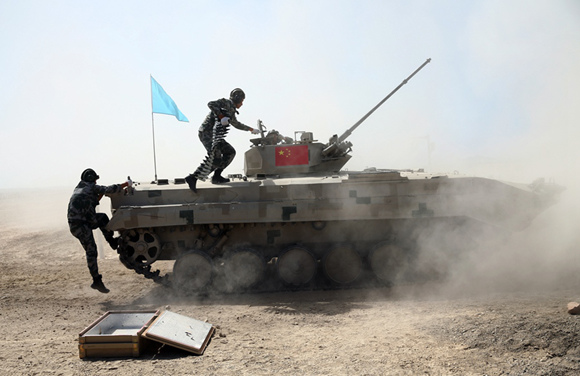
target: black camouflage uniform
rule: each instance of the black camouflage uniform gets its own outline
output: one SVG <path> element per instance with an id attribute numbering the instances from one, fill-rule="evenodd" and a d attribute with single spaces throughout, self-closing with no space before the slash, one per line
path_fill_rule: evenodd
<path id="1" fill-rule="evenodd" d="M 196 180 L 204 180 L 213 171 L 212 183 L 217 184 L 229 182 L 229 179 L 221 177 L 221 173 L 232 162 L 236 154 L 235 149 L 223 138 L 227 132 L 229 125 L 233 125 L 236 129 L 253 132 L 252 128 L 240 122 L 235 118 L 238 113 L 236 104 L 243 102 L 245 95 L 241 89 L 234 89 L 230 95 L 229 99 L 224 98 L 209 102 L 208 106 L 211 110 L 200 127 L 198 133 L 199 138 L 208 153 L 208 157 L 204 160 L 193 174 L 189 175 L 186 179 L 191 189 L 196 193 Z M 220 120 L 225 117 L 229 118 L 229 123 L 226 125 L 222 125 Z M 222 136 L 216 138 L 216 134 L 221 134 Z M 214 147 L 214 137 L 217 141 Z M 210 161 L 212 165 L 207 165 Z"/>
<path id="2" fill-rule="evenodd" d="M 94 282 L 92 287 L 102 292 L 109 292 L 102 283 L 101 276 L 98 271 L 97 257 L 98 253 L 92 230 L 99 228 L 101 230 L 106 240 L 113 249 L 116 249 L 118 241 L 114 236 L 114 232 L 106 229 L 109 219 L 107 215 L 103 213 L 96 213 L 95 207 L 99 204 L 99 199 L 104 195 L 118 192 L 122 189 L 122 185 L 118 184 L 107 186 L 96 185 L 96 180 L 92 181 L 81 180 L 75 188 L 69 202 L 67 215 L 69 227 L 71 234 L 79 240 L 86 253 L 86 259 L 89 270 Z M 98 175 L 94 174 L 98 180 Z M 82 176 L 86 176 L 84 172 Z"/>
<path id="3" fill-rule="evenodd" d="M 222 98 L 218 100 L 209 102 L 208 105 L 211 111 L 207 116 L 205 120 L 199 128 L 198 135 L 200 140 L 208 152 L 212 150 L 213 131 L 214 125 L 223 117 L 229 117 L 229 124 L 240 130 L 251 132 L 252 128 L 236 120 L 236 114 L 239 114 L 234 103 L 231 99 Z M 236 154 L 235 149 L 222 138 L 216 146 L 215 156 L 213 162 L 213 170 L 224 169 L 232 162 Z"/>

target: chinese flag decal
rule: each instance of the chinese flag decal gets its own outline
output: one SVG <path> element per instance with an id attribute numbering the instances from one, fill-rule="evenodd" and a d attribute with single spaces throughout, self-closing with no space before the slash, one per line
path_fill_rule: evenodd
<path id="1" fill-rule="evenodd" d="M 281 166 L 305 165 L 309 164 L 308 145 L 299 145 L 295 146 L 280 146 L 275 148 L 275 166 Z"/>

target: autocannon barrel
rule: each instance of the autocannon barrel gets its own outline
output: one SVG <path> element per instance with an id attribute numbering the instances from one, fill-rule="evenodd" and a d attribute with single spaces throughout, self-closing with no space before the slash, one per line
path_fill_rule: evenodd
<path id="1" fill-rule="evenodd" d="M 426 65 L 432 60 L 429 58 L 408 77 L 392 91 L 373 108 L 358 121 L 351 127 L 346 131 L 337 139 L 337 143 L 340 143 L 350 136 L 351 133 L 375 111 L 385 102 L 396 92 L 404 85 L 417 73 Z"/>

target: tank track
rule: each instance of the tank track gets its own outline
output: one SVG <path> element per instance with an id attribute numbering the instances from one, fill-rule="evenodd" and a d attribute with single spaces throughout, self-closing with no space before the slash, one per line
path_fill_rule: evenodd
<path id="1" fill-rule="evenodd" d="M 214 124 L 212 135 L 212 145 L 211 149 L 208 153 L 204 159 L 201 164 L 195 172 L 194 175 L 198 180 L 205 181 L 213 170 L 214 162 L 213 164 L 217 151 L 217 146 L 220 141 L 224 140 L 226 136 L 229 131 L 229 125 L 222 125 L 219 121 Z"/>
<path id="2" fill-rule="evenodd" d="M 198 291 L 185 291 L 177 289 L 175 291 L 181 294 L 192 295 L 196 294 L 201 295 L 215 294 L 219 295 L 238 294 L 248 293 L 252 294 L 282 292 L 293 292 L 323 290 L 327 291 L 332 290 L 372 289 L 398 286 L 401 285 L 410 285 L 422 282 L 437 280 L 440 278 L 429 278 L 423 279 L 419 278 L 414 281 L 408 281 L 392 283 L 381 282 L 374 277 L 368 275 L 355 283 L 343 285 L 337 285 L 330 282 L 320 273 L 314 278 L 312 282 L 302 286 L 291 286 L 283 283 L 277 280 L 272 270 L 268 270 L 265 279 L 265 283 L 245 289 L 236 289 L 229 291 L 217 289 L 213 286 L 204 288 Z M 119 252 L 119 258 L 121 262 L 127 269 L 132 270 L 148 279 L 152 280 L 156 283 L 166 288 L 177 288 L 173 284 L 169 273 L 161 276 L 159 270 L 151 271 L 151 265 L 147 265 L 131 262 L 127 256 Z"/>
<path id="3" fill-rule="evenodd" d="M 295 231 L 308 234 L 308 230 L 329 232 L 326 236 L 327 242 L 296 243 L 283 241 L 277 246 L 255 243 L 245 236 L 249 227 L 254 228 L 251 238 L 260 238 L 259 234 L 265 235 L 267 231 L 278 230 L 289 225 L 280 223 L 278 227 L 272 225 L 246 224 L 238 226 L 205 226 L 197 231 L 189 233 L 181 231 L 183 239 L 190 239 L 188 248 L 204 254 L 210 259 L 211 277 L 206 284 L 194 290 L 189 290 L 187 284 L 182 287 L 183 273 L 180 278 L 175 268 L 181 257 L 191 252 L 184 250 L 180 253 L 173 247 L 167 247 L 168 254 L 159 260 L 175 260 L 173 271 L 161 276 L 159 270 L 151 271 L 151 264 L 156 261 L 145 263 L 131 251 L 130 236 L 122 233 L 120 239 L 118 250 L 120 261 L 129 269 L 166 287 L 170 287 L 179 293 L 190 294 L 202 294 L 256 293 L 269 292 L 360 289 L 387 287 L 436 281 L 445 279 L 448 272 L 445 263 L 437 264 L 432 268 L 418 267 L 430 258 L 416 263 L 421 252 L 415 240 L 410 240 L 413 232 L 402 225 L 372 239 L 367 238 L 354 242 L 341 239 L 340 235 L 345 229 L 341 226 L 332 227 L 332 222 L 320 228 L 305 222 L 292 225 L 296 227 Z M 243 286 L 235 284 L 236 280 L 228 277 L 238 275 L 227 269 L 227 259 L 238 251 L 248 251 L 258 250 L 257 254 L 265 256 L 263 274 L 255 283 Z M 315 270 L 310 280 L 296 283 L 280 276 L 280 258 L 286 248 L 307 249 L 315 259 L 313 266 Z M 348 245 L 350 249 L 356 249 L 361 259 L 359 274 L 351 280 L 337 268 L 330 272 L 324 267 L 332 264 L 325 264 L 325 256 L 329 255 L 329 251 L 342 244 Z M 445 254 L 440 254 L 438 258 L 439 262 L 456 260 L 467 249 L 474 248 L 469 237 L 460 242 L 461 246 L 457 248 L 449 247 L 444 243 L 438 248 L 446 250 Z M 372 252 L 380 249 L 374 265 L 383 266 L 384 254 L 398 262 L 386 264 L 388 272 L 376 273 L 373 269 Z M 361 223 L 355 226 L 350 224 L 353 233 L 358 233 L 369 224 Z M 447 224 L 453 228 L 459 224 L 455 221 L 451 221 Z M 155 228 L 149 228 L 147 232 L 157 236 Z M 155 248 L 160 247 L 161 239 L 156 239 Z M 423 227 L 429 227 L 429 223 L 423 222 Z M 396 245 L 393 250 L 388 245 Z M 388 228 L 385 224 L 380 228 Z M 468 235 L 474 232 L 466 231 Z M 311 234 L 307 238 L 314 238 Z M 201 269 L 197 269 L 195 276 Z M 348 256 L 349 252 L 343 254 Z"/>

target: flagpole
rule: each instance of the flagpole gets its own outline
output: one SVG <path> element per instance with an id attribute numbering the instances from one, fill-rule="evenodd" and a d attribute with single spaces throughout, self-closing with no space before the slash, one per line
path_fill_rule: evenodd
<path id="1" fill-rule="evenodd" d="M 152 113 L 151 111 L 152 119 L 152 126 L 153 146 L 154 168 L 155 176 L 155 180 L 153 181 L 157 182 L 157 176 L 156 161 L 155 142 L 154 123 L 153 103 L 152 81 L 152 75 L 150 75 L 151 97 L 151 103 Z"/>

